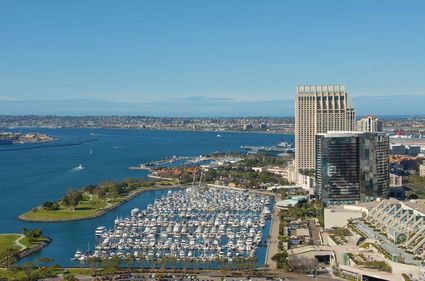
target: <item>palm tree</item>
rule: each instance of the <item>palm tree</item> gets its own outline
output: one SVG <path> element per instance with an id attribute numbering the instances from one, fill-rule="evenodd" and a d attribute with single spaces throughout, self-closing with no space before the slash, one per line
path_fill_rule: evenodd
<path id="1" fill-rule="evenodd" d="M 135 257 L 133 255 L 129 255 L 127 256 L 126 256 L 124 260 L 127 266 L 129 274 L 130 273 L 132 272 L 132 268 L 134 264 L 135 260 Z"/>
<path id="2" fill-rule="evenodd" d="M 140 263 L 140 268 L 141 272 L 143 272 L 144 266 L 145 258 L 146 257 L 142 254 L 139 255 Z"/>
<path id="3" fill-rule="evenodd" d="M 97 274 L 97 269 L 99 265 L 100 261 L 100 259 L 98 258 L 93 257 L 89 257 L 87 260 L 88 264 L 91 269 L 92 273 L 91 272 L 92 276 L 96 276 Z"/>
<path id="4" fill-rule="evenodd" d="M 225 277 L 225 273 L 226 269 L 227 259 L 226 259 L 222 257 L 217 257 L 215 261 L 216 261 L 219 266 L 221 274 L 222 274 L 223 278 Z"/>
<path id="5" fill-rule="evenodd" d="M 248 269 L 251 276 L 253 275 L 253 272 L 256 267 L 256 264 L 257 260 L 255 256 L 251 257 L 248 257 L 246 261 L 248 262 L 246 264 Z"/>
<path id="6" fill-rule="evenodd" d="M 159 259 L 160 268 L 163 272 L 165 269 L 165 267 L 167 263 L 167 257 L 165 256 L 161 256 Z"/>
<path id="7" fill-rule="evenodd" d="M 188 259 L 186 258 L 182 258 L 182 268 L 185 273 L 186 273 L 187 268 L 188 264 Z"/>

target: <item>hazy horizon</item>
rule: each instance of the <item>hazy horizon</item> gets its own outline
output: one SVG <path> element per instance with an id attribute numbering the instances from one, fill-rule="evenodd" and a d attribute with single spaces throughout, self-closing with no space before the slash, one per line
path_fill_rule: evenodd
<path id="1" fill-rule="evenodd" d="M 170 117 L 242 117 L 246 116 L 259 117 L 294 117 L 294 99 L 247 102 L 240 102 L 229 99 L 223 100 L 202 99 L 201 97 L 194 97 L 191 99 L 179 99 L 175 100 L 145 103 L 123 103 L 89 99 L 46 100 L 44 101 L 6 101 L 0 102 L 0 115 L 46 115 L 69 116 L 124 116 L 128 115 L 135 116 Z M 419 96 L 394 96 L 390 98 L 389 97 L 356 97 L 352 98 L 356 111 L 358 117 L 369 114 L 373 114 L 379 116 L 400 116 L 423 115 L 423 97 Z M 378 108 L 375 107 L 379 104 Z"/>

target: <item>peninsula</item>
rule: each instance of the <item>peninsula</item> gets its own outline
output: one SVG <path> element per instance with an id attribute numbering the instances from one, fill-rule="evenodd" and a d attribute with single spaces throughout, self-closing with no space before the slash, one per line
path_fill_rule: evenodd
<path id="1" fill-rule="evenodd" d="M 22 233 L 4 233 L 0 234 L 0 266 L 4 266 L 9 267 L 10 265 L 27 256 L 42 249 L 44 247 L 50 243 L 50 238 L 44 236 L 42 231 L 39 229 L 32 229 L 32 230 L 24 228 Z"/>
<path id="2" fill-rule="evenodd" d="M 174 181 L 151 181 L 144 179 L 126 179 L 120 182 L 104 181 L 97 185 L 89 185 L 81 189 L 68 189 L 62 198 L 54 202 L 48 201 L 19 216 L 19 219 L 26 221 L 45 222 L 52 222 L 71 221 L 88 219 L 98 217 L 128 201 L 146 190 L 169 188 L 177 187 Z"/>

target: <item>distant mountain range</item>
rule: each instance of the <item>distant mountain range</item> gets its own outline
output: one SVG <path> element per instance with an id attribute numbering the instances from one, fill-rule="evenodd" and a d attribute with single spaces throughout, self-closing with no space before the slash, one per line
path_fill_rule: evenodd
<path id="1" fill-rule="evenodd" d="M 198 97 L 164 101 L 141 103 L 126 103 L 87 99 L 48 100 L 8 101 L 0 101 L 0 115 L 26 115 L 30 114 L 43 115 L 130 115 L 191 117 L 195 116 L 208 117 L 216 117 L 221 116 L 225 117 L 240 116 L 294 116 L 294 99 L 289 99 L 258 101 L 240 101 L 229 99 L 211 99 Z M 415 96 L 411 95 L 401 96 L 367 96 L 355 97 L 352 99 L 358 116 L 370 113 L 377 115 L 425 115 L 425 96 Z"/>

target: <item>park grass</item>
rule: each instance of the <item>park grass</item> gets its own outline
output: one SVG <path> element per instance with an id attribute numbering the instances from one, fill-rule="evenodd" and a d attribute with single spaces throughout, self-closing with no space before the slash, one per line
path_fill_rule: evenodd
<path id="1" fill-rule="evenodd" d="M 39 209 L 27 212 L 20 217 L 24 220 L 35 221 L 60 221 L 75 220 L 95 216 L 103 210 L 87 209 L 80 209 L 76 208 L 75 210 L 68 209 L 50 210 Z"/>
<path id="2" fill-rule="evenodd" d="M 9 248 L 15 249 L 19 250 L 20 248 L 15 244 L 15 240 L 19 238 L 20 236 L 16 234 L 0 234 L 0 256 Z"/>
<path id="3" fill-rule="evenodd" d="M 106 199 L 101 199 L 95 196 L 91 196 L 87 193 L 83 193 L 83 198 L 74 209 L 66 207 L 61 204 L 59 210 L 54 210 L 44 209 L 40 207 L 34 209 L 27 212 L 20 216 L 21 219 L 31 221 L 65 221 L 82 219 L 87 218 L 94 217 L 100 214 L 108 207 L 114 206 L 124 201 L 128 197 L 119 197 L 114 199 L 104 198 Z"/>
<path id="4" fill-rule="evenodd" d="M 30 248 L 34 246 L 34 243 L 31 243 L 28 238 L 29 237 L 24 236 L 26 237 L 24 238 L 20 241 L 21 243 L 22 244 L 28 248 Z"/>
<path id="5" fill-rule="evenodd" d="M 19 269 L 14 272 L 10 269 L 0 268 L 0 280 L 28 280 L 27 275 L 25 271 L 21 269 Z M 63 269 L 59 268 L 59 269 L 50 268 L 51 272 L 53 276 L 57 275 L 63 272 Z M 37 273 L 41 273 L 43 269 L 35 268 L 31 270 L 32 274 Z"/>
<path id="6" fill-rule="evenodd" d="M 74 209 L 64 206 L 59 200 L 59 209 L 56 210 L 52 209 L 45 209 L 40 206 L 29 211 L 19 216 L 20 219 L 27 221 L 49 222 L 62 221 L 69 221 L 92 218 L 100 215 L 109 208 L 113 208 L 121 204 L 133 196 L 146 190 L 152 189 L 160 187 L 165 188 L 171 185 L 171 182 L 164 181 L 156 183 L 154 186 L 143 186 L 123 196 L 115 197 L 109 197 L 102 199 L 86 192 L 83 193 L 82 199 Z"/>
<path id="7" fill-rule="evenodd" d="M 16 272 L 16 276 L 11 270 L 7 269 L 0 269 L 0 279 L 11 280 L 13 280 L 15 276 L 18 280 L 25 278 L 25 272 L 22 270 Z"/>

